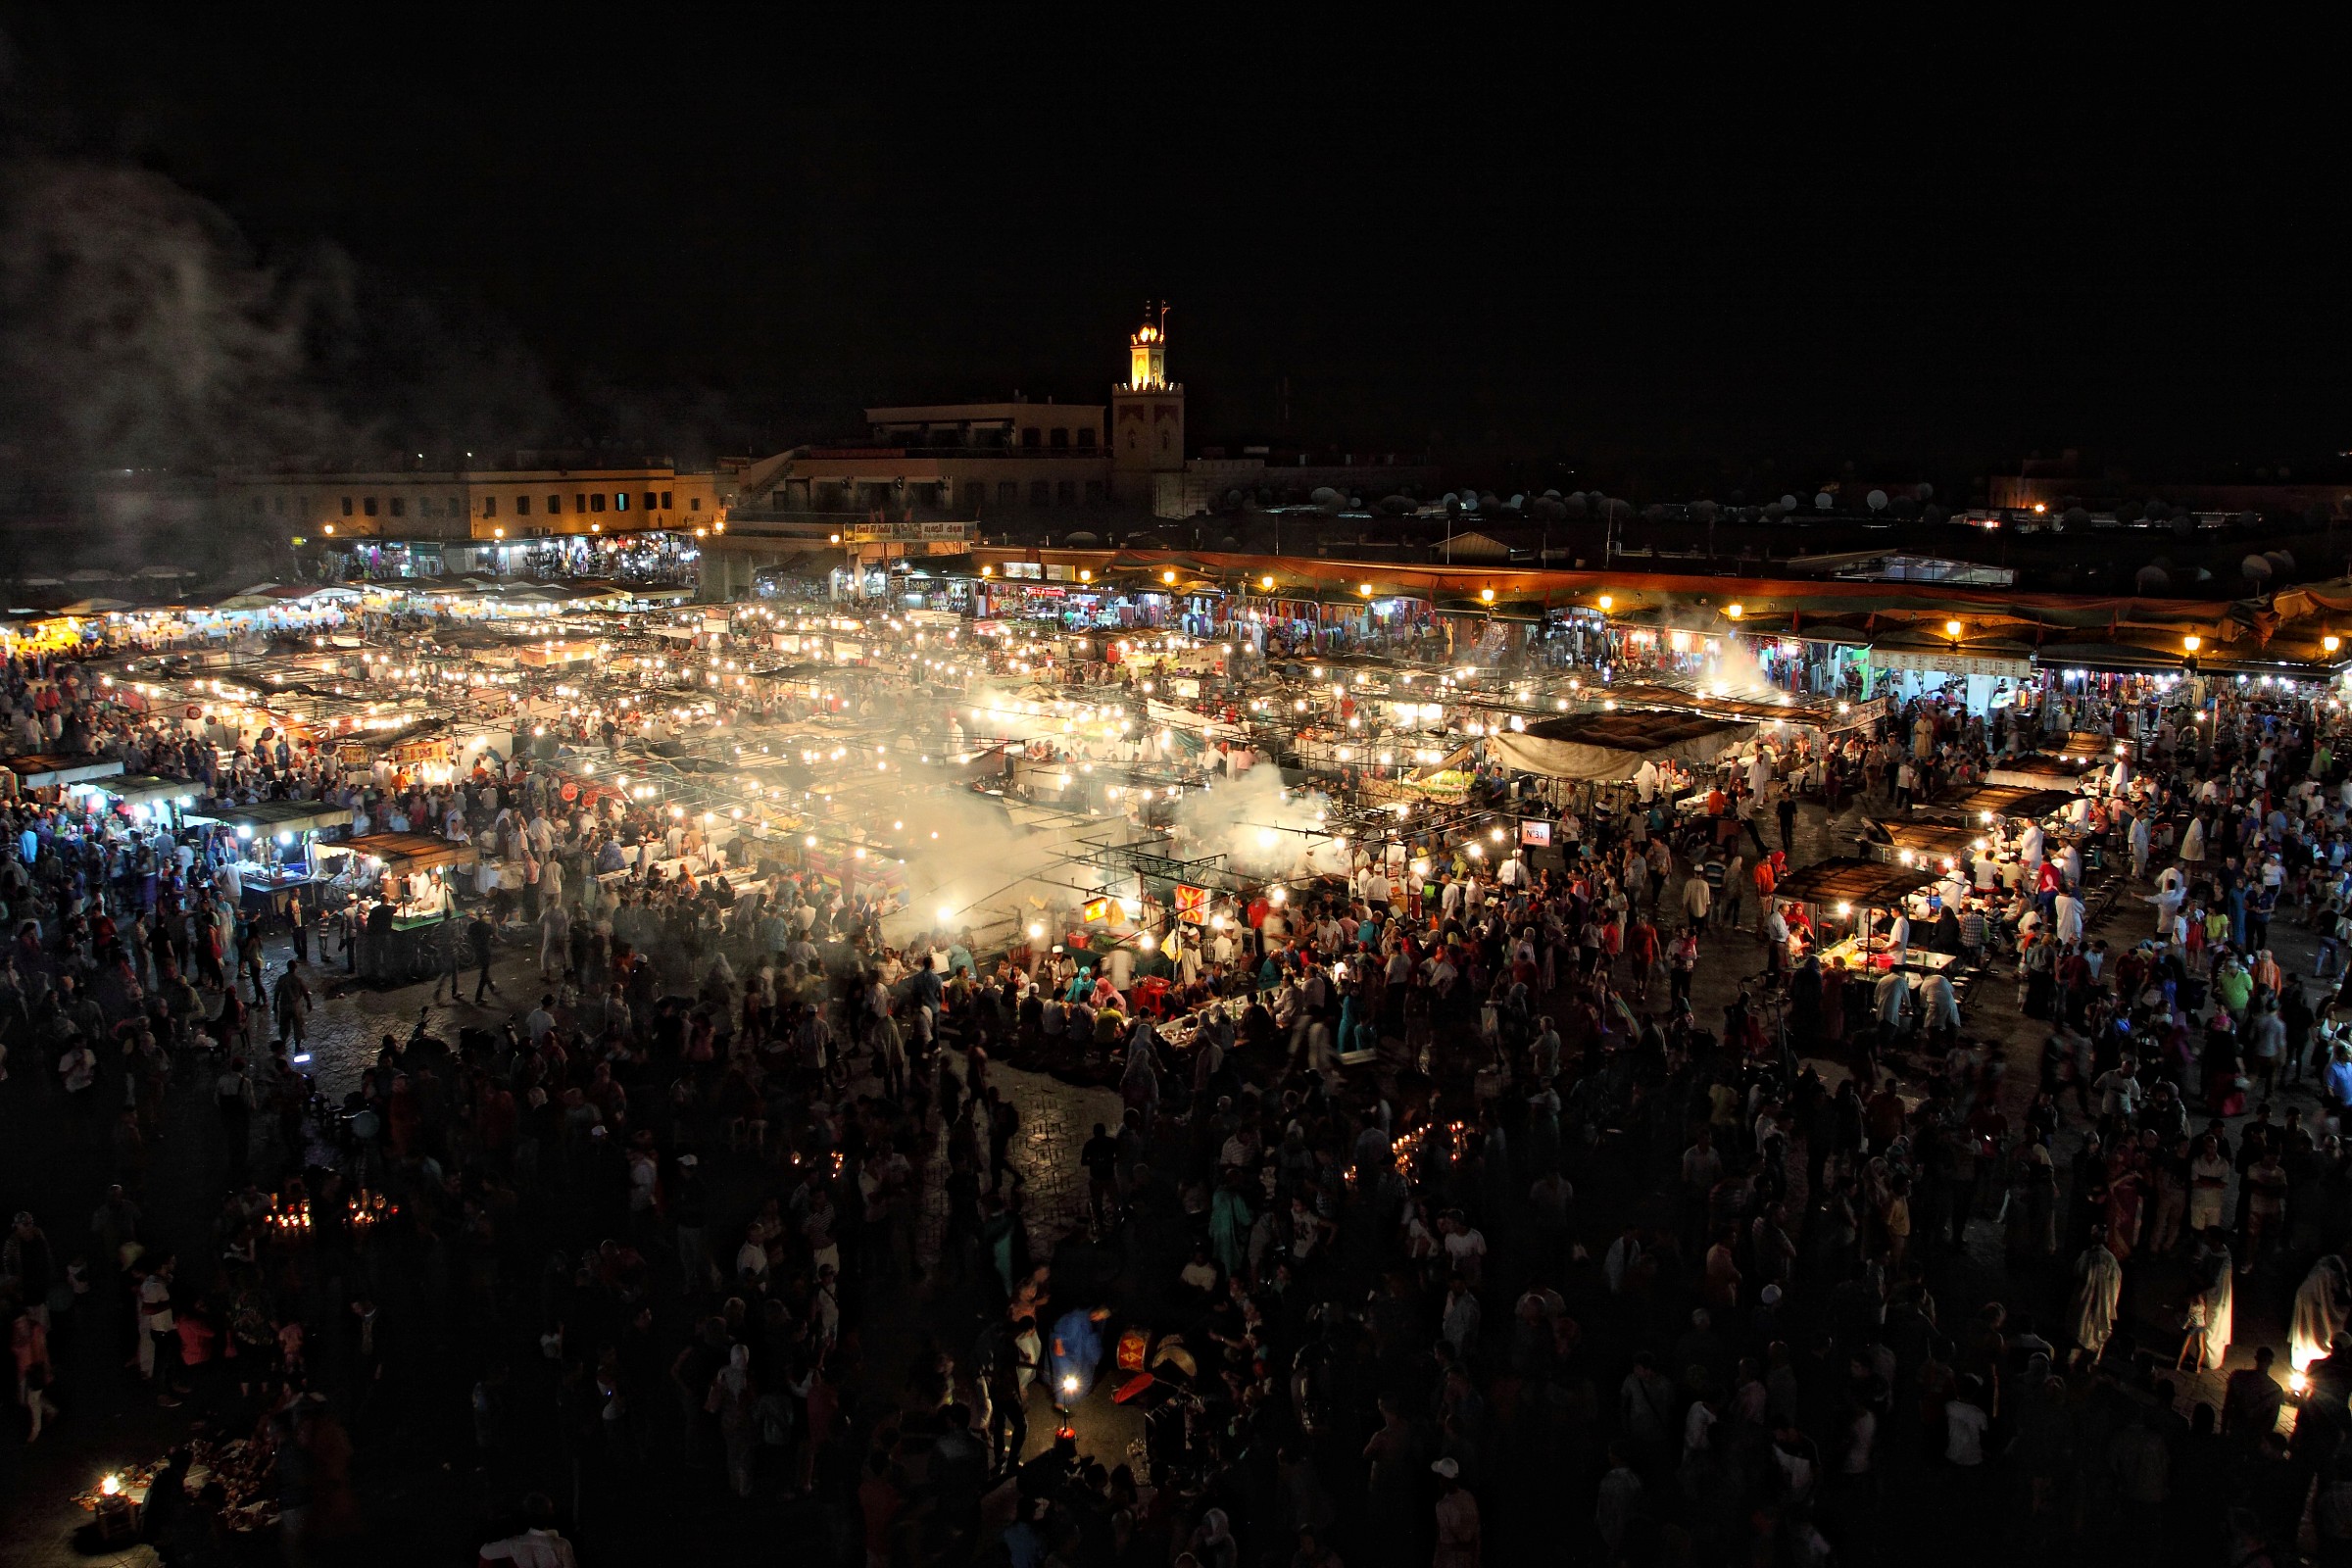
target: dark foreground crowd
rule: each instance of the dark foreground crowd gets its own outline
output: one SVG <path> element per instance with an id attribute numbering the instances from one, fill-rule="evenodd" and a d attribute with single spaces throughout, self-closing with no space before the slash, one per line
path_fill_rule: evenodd
<path id="1" fill-rule="evenodd" d="M 1045 987 L 943 935 L 886 955 L 865 917 L 785 881 L 769 893 L 777 920 L 620 921 L 587 949 L 533 933 L 484 969 L 513 988 L 505 1008 L 400 1019 L 347 1099 L 315 1101 L 288 1044 L 311 989 L 281 935 L 230 921 L 225 965 L 198 921 L 208 893 L 159 900 L 80 876 L 38 832 L 0 887 L 12 918 L 9 1127 L 88 1190 L 15 1223 L 0 1261 L 31 1440 L 135 1392 L 175 1423 L 147 1494 L 144 1531 L 169 1562 L 415 1560 L 469 1529 L 483 1559 L 547 1565 L 686 1550 L 787 1548 L 841 1563 L 1068 1565 L 1860 1562 L 1993 1552 L 2244 1564 L 2352 1554 L 2352 1488 L 2340 1470 L 2352 1352 L 2329 1353 L 2352 1303 L 2335 1251 L 2352 1208 L 2329 1003 L 2224 919 L 2191 947 L 2178 908 L 2258 909 L 2271 943 L 2334 934 L 2342 775 L 2312 713 L 2243 706 L 2143 758 L 2138 810 L 2112 817 L 2110 862 L 2132 859 L 2139 813 L 2201 853 L 2155 857 L 2157 935 L 2113 960 L 2063 941 L 2035 966 L 2038 920 L 1970 957 L 2027 995 L 2027 1038 L 1982 1039 L 1929 1014 L 1855 1008 L 1833 1043 L 1783 1026 L 1820 1013 L 1819 969 L 1783 966 L 1683 885 L 1703 870 L 1631 842 L 1631 815 L 1595 823 L 1565 873 L 1455 860 L 1455 897 L 1365 899 L 1361 884 L 1309 891 L 1218 971 L 1231 998 L 1182 1050 L 1105 974 Z M 1034 1140 L 1002 1060 L 1044 1056 L 1081 1005 L 1120 1103 L 1069 1148 Z M 2287 1348 L 2289 1320 L 2317 1344 L 2289 1421 L 2286 1360 L 2248 1355 L 2257 1319 Z M 1692 1008 L 1689 971 L 1755 972 L 1719 1015 Z M 1054 1236 L 1031 1219 L 1050 1187 L 1084 1191 L 1078 1227 Z M 115 1389 L 59 1379 L 83 1336 L 102 1343 Z M 192 990 L 203 1028 L 144 999 Z M 2284 1107 L 2299 1070 L 2324 1101 L 2307 1116 Z M 1370 1041 L 1373 1060 L 1340 1068 L 1331 1046 Z M 484 778 L 494 808 L 529 813 L 519 793 Z"/>

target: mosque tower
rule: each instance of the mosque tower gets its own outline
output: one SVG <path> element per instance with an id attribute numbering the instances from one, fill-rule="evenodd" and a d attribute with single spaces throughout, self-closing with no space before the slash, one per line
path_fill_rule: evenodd
<path id="1" fill-rule="evenodd" d="M 1160 475 L 1181 475 L 1185 463 L 1184 393 L 1182 385 L 1168 380 L 1166 366 L 1166 304 L 1146 308 L 1144 322 L 1130 335 L 1130 380 L 1113 387 L 1111 397 L 1111 484 L 1114 497 L 1122 502 L 1148 507 L 1152 504 Z"/>

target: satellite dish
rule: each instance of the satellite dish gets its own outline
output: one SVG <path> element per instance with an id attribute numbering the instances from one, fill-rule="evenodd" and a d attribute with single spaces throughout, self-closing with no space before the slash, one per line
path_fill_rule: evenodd
<path id="1" fill-rule="evenodd" d="M 1916 500 L 1925 503 L 1933 499 L 1935 491 L 1932 483 L 1922 482 L 1915 487 L 1914 494 Z"/>
<path id="2" fill-rule="evenodd" d="M 1834 504 L 1833 496 L 1827 491 L 1818 492 L 1814 500 L 1814 504 L 1817 511 L 1827 512 L 1831 510 Z"/>
<path id="3" fill-rule="evenodd" d="M 1779 504 L 1784 513 L 1792 512 L 1796 509 L 1798 504 L 1797 499 L 1793 494 L 1785 494 L 1779 499 Z"/>
<path id="4" fill-rule="evenodd" d="M 2241 564 L 2241 575 L 2252 581 L 2266 581 L 2273 575 L 2273 565 L 2264 556 L 2251 554 L 2242 559 Z"/>
<path id="5" fill-rule="evenodd" d="M 1874 489 L 1867 494 L 1866 503 L 1871 512 L 1884 511 L 1887 506 L 1888 498 L 1884 490 Z"/>
<path id="6" fill-rule="evenodd" d="M 2135 587 L 2138 592 L 2151 594 L 2161 592 L 2169 586 L 2170 578 L 2166 569 L 2160 565 L 2151 564 L 2141 567 L 2135 575 Z"/>

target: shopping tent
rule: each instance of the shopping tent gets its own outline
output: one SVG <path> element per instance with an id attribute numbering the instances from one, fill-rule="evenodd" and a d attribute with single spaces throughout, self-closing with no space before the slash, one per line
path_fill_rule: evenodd
<path id="1" fill-rule="evenodd" d="M 1524 733 L 1500 730 L 1487 738 L 1488 754 L 1507 770 L 1580 782 L 1605 783 L 1631 779 L 1644 761 L 1671 760 L 1690 767 L 1709 765 L 1722 752 L 1753 736 L 1758 726 L 1752 722 L 1657 712 L 1603 712 L 1550 716 L 1530 725 Z"/>

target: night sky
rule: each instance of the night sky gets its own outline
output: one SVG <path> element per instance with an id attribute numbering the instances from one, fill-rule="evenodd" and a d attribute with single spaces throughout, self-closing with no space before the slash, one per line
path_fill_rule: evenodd
<path id="1" fill-rule="evenodd" d="M 2316 462 L 2352 443 L 2340 390 L 2351 342 L 2341 276 L 2344 204 L 2302 174 L 2284 129 L 2112 105 L 2060 115 L 1951 90 L 1860 89 L 1788 98 L 1569 84 L 1616 74 L 1595 65 L 1526 86 L 1430 77 L 1414 56 L 1295 56 L 1244 38 L 1157 65 L 1071 17 L 1056 42 L 991 33 L 937 37 L 919 13 L 861 37 L 803 30 L 561 27 L 385 12 L 366 29 L 332 8 L 157 21 L 104 8 L 0 12 L 16 55 L 9 109 L 14 149 L 154 170 L 224 211 L 270 269 L 333 248 L 382 296 L 412 300 L 469 354 L 530 368 L 562 403 L 600 399 L 648 423 L 707 421 L 722 450 L 853 430 L 860 403 L 1009 394 L 1101 401 L 1142 301 L 1164 295 L 1196 443 L 1258 439 L 1585 463 L 1852 459 L 1948 473 L 2067 447 L 2153 469 Z"/>

